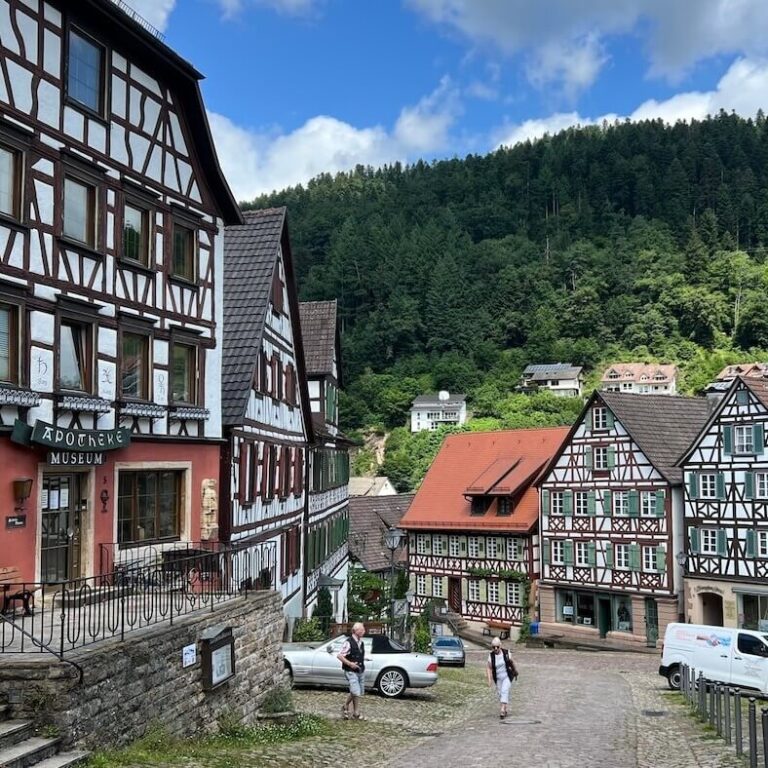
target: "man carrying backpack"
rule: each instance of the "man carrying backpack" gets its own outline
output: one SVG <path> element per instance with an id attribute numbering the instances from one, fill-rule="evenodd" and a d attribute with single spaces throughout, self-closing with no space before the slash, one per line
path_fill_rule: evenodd
<path id="1" fill-rule="evenodd" d="M 364 693 L 365 648 L 362 639 L 365 633 L 365 626 L 360 622 L 356 622 L 352 628 L 352 632 L 341 648 L 336 657 L 341 661 L 349 686 L 349 693 L 342 709 L 342 719 L 361 719 L 360 708 L 360 700 Z"/>

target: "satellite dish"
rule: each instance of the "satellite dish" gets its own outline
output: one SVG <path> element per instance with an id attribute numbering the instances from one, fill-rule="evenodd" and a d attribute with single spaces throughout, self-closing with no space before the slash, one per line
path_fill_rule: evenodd
<path id="1" fill-rule="evenodd" d="M 438 399 L 441 401 L 448 401 L 450 397 L 449 392 L 445 390 L 441 390 L 438 394 Z"/>

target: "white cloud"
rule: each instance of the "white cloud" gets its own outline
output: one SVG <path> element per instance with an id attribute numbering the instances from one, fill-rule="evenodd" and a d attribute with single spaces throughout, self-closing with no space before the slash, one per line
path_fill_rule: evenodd
<path id="1" fill-rule="evenodd" d="M 129 6 L 159 31 L 163 32 L 167 29 L 168 20 L 176 4 L 176 0 L 129 0 Z"/>
<path id="2" fill-rule="evenodd" d="M 659 118 L 668 123 L 674 123 L 680 120 L 702 119 L 721 110 L 728 112 L 734 111 L 745 117 L 753 117 L 757 111 L 765 105 L 765 94 L 768 90 L 768 59 L 742 59 L 734 62 L 720 80 L 715 90 L 703 92 L 696 91 L 680 93 L 664 101 L 649 100 L 638 106 L 627 118 L 633 121 Z M 607 114 L 596 117 L 583 116 L 576 112 L 556 113 L 544 118 L 528 120 L 518 124 L 508 124 L 495 133 L 493 146 L 512 146 L 517 143 L 555 133 L 571 126 L 599 124 L 605 121 L 610 123 L 622 118 L 614 114 Z"/>
<path id="3" fill-rule="evenodd" d="M 436 90 L 414 106 L 403 108 L 391 132 L 380 126 L 358 128 L 330 116 L 315 116 L 291 133 L 249 130 L 216 113 L 208 113 L 211 127 L 222 168 L 237 200 L 250 200 L 259 194 L 305 182 L 321 173 L 334 173 L 353 169 L 357 165 L 378 166 L 396 161 L 404 161 L 447 148 L 450 129 L 461 109 L 458 93 L 449 80 L 444 78 Z"/>
<path id="4" fill-rule="evenodd" d="M 280 13 L 297 16 L 306 15 L 312 11 L 317 4 L 318 0 L 217 0 L 224 14 L 225 18 L 229 18 L 233 17 L 242 11 L 246 5 L 250 3 L 267 7 Z"/>
<path id="5" fill-rule="evenodd" d="M 768 53 L 768 3 L 764 0 L 599 0 L 584 2 L 565 0 L 405 0 L 410 6 L 434 23 L 458 33 L 477 47 L 491 45 L 504 54 L 526 54 L 527 71 L 533 83 L 550 84 L 557 81 L 565 91 L 585 88 L 595 79 L 606 59 L 601 47 L 607 36 L 633 33 L 643 35 L 649 57 L 651 74 L 676 79 L 697 62 L 713 56 L 738 54 L 753 56 Z M 581 59 L 567 60 L 565 54 L 572 55 L 581 50 Z"/>

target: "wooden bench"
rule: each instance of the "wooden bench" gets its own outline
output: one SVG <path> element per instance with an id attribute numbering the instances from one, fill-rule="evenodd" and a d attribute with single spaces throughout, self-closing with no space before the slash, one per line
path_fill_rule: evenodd
<path id="1" fill-rule="evenodd" d="M 31 615 L 30 600 L 33 600 L 34 596 L 33 592 L 27 589 L 25 584 L 21 583 L 22 581 L 20 572 L 17 567 L 4 567 L 0 569 L 0 597 L 2 597 L 2 605 L 0 609 L 0 613 L 4 614 L 8 613 L 14 603 L 19 601 L 23 603 L 24 615 Z"/>
<path id="2" fill-rule="evenodd" d="M 492 635 L 497 630 L 500 639 L 508 639 L 511 627 L 511 624 L 498 621 L 489 620 L 487 621 L 482 633 L 484 635 Z"/>

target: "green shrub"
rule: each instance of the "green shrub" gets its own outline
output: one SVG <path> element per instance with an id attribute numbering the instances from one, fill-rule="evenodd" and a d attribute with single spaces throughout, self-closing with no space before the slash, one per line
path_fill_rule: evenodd
<path id="1" fill-rule="evenodd" d="M 292 639 L 293 642 L 305 642 L 322 641 L 325 637 L 320 621 L 316 618 L 301 618 L 296 621 L 293 628 Z"/>
<path id="2" fill-rule="evenodd" d="M 292 690 L 287 685 L 278 685 L 268 691 L 260 707 L 260 711 L 269 714 L 292 711 L 294 710 L 292 694 Z"/>

